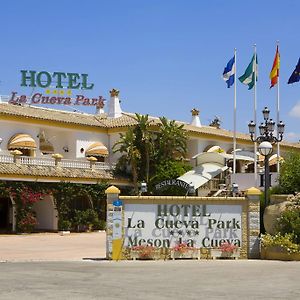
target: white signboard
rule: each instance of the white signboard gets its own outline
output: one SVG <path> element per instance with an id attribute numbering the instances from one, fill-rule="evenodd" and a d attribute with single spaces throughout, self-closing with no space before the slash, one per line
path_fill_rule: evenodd
<path id="1" fill-rule="evenodd" d="M 241 223 L 241 219 L 242 209 L 241 205 L 222 205 L 178 204 L 125 204 L 125 217 L 124 221 L 125 229 L 125 247 L 131 247 L 141 245 L 146 245 L 158 247 L 172 247 L 179 243 L 186 243 L 191 247 L 217 247 L 224 242 L 228 242 L 241 247 L 242 228 Z"/>
<path id="2" fill-rule="evenodd" d="M 113 218 L 113 232 L 112 239 L 114 240 L 123 238 L 122 237 L 122 210 L 120 206 L 116 206 L 114 207 Z"/>

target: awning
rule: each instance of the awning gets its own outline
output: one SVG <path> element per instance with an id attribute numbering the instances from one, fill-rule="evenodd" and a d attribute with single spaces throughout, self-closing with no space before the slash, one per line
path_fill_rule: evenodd
<path id="1" fill-rule="evenodd" d="M 219 164 L 213 163 L 203 163 L 192 170 L 177 178 L 179 179 L 186 182 L 191 185 L 193 185 L 196 190 L 198 188 L 228 168 L 227 166 L 223 166 Z"/>
<path id="2" fill-rule="evenodd" d="M 42 130 L 39 135 L 39 140 L 40 150 L 41 152 L 50 154 L 54 153 L 54 148 L 51 142 L 50 142 L 46 139 L 45 132 Z"/>
<path id="3" fill-rule="evenodd" d="M 100 142 L 97 142 L 93 143 L 86 149 L 85 156 L 108 156 L 109 154 L 108 149 Z"/>
<path id="4" fill-rule="evenodd" d="M 207 152 L 215 152 L 220 153 L 225 152 L 220 146 L 214 145 L 216 146 L 213 146 L 206 151 Z"/>
<path id="5" fill-rule="evenodd" d="M 40 141 L 40 151 L 44 153 L 54 153 L 54 148 L 52 144 L 48 141 Z"/>
<path id="6" fill-rule="evenodd" d="M 15 135 L 9 140 L 8 145 L 8 150 L 21 149 L 36 149 L 37 146 L 36 145 L 35 141 L 31 136 L 27 134 L 20 133 Z"/>
<path id="7" fill-rule="evenodd" d="M 277 154 L 273 154 L 269 159 L 269 164 L 270 166 L 278 164 L 277 163 Z M 284 160 L 283 157 L 279 156 L 279 162 L 282 162 Z"/>
<path id="8" fill-rule="evenodd" d="M 273 165 L 277 164 L 277 155 L 276 153 L 272 155 L 269 158 L 269 164 L 270 166 Z M 261 161 L 261 162 L 265 160 L 265 156 L 261 155 L 259 155 L 259 161 Z M 283 157 L 279 156 L 279 161 L 282 162 L 284 160 Z"/>

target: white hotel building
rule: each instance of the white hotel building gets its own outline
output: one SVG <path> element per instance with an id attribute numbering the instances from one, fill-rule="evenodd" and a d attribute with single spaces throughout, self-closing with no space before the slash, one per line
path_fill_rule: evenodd
<path id="1" fill-rule="evenodd" d="M 112 170 L 120 154 L 112 152 L 112 147 L 119 138 L 119 133 L 124 132 L 130 127 L 135 125 L 134 114 L 121 112 L 118 90 L 112 90 L 107 112 L 100 109 L 94 114 L 63 111 L 26 105 L 12 105 L 3 100 L 0 104 L 0 148 L 0 178 L 4 181 L 58 182 L 63 181 L 90 184 L 105 181 L 120 187 L 132 184 L 125 179 L 114 177 Z M 240 190 L 261 185 L 259 179 L 255 182 L 253 171 L 253 144 L 248 134 L 236 133 L 237 145 L 237 174 L 228 175 L 228 169 L 232 164 L 233 132 L 215 127 L 201 125 L 198 111 L 193 109 L 191 123 L 185 123 L 184 127 L 188 133 L 188 151 L 187 158 L 195 168 L 191 173 L 184 175 L 179 179 L 186 180 L 197 188 L 199 195 L 206 195 L 218 192 L 218 179 L 225 176 L 229 184 L 233 182 L 239 184 Z M 57 219 L 53 200 L 45 198 L 45 203 L 36 209 L 41 228 L 55 230 L 57 229 Z M 4 200 L 0 198 L 0 212 L 7 220 L 14 230 L 13 203 L 1 203 Z M 300 151 L 300 144 L 281 142 L 281 151 L 283 158 L 286 152 L 294 150 Z M 271 157 L 271 170 L 276 171 L 276 157 Z M 273 185 L 277 177 L 275 173 L 272 177 Z M 158 118 L 153 118 L 155 122 L 159 122 Z M 264 172 L 260 168 L 258 172 Z"/>

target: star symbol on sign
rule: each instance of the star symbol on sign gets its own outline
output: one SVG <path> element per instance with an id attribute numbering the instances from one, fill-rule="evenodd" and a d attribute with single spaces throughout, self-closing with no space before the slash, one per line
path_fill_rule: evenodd
<path id="1" fill-rule="evenodd" d="M 51 91 L 48 89 L 46 90 L 45 91 L 46 94 L 50 94 Z"/>
<path id="2" fill-rule="evenodd" d="M 195 230 L 194 232 L 195 236 L 198 235 L 199 235 L 199 230 Z"/>
<path id="3" fill-rule="evenodd" d="M 64 94 L 64 90 L 61 90 L 60 89 L 59 94 L 63 95 Z"/>
<path id="4" fill-rule="evenodd" d="M 183 234 L 182 230 L 178 230 L 178 235 L 182 235 Z"/>
<path id="5" fill-rule="evenodd" d="M 174 235 L 174 231 L 172 230 L 170 230 L 170 235 Z"/>
<path id="6" fill-rule="evenodd" d="M 187 230 L 186 233 L 188 236 L 191 236 L 191 231 L 189 230 Z"/>
<path id="7" fill-rule="evenodd" d="M 68 94 L 70 96 L 72 93 L 71 89 L 70 91 L 69 89 L 67 92 L 67 96 Z"/>
<path id="8" fill-rule="evenodd" d="M 57 90 L 53 90 L 52 94 L 53 92 L 53 94 L 57 94 Z"/>

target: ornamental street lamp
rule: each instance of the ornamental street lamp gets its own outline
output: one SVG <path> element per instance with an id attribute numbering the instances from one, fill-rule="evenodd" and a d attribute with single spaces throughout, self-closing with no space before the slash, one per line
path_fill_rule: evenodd
<path id="1" fill-rule="evenodd" d="M 140 188 L 140 195 L 142 195 L 142 193 L 146 193 L 147 191 L 147 183 L 143 181 L 142 183 L 141 181 Z"/>
<path id="2" fill-rule="evenodd" d="M 264 176 L 264 191 L 265 193 L 264 204 L 266 208 L 268 202 L 267 197 L 267 193 L 270 186 L 269 156 L 272 152 L 272 146 L 273 144 L 281 142 L 283 138 L 285 124 L 281 120 L 277 125 L 277 137 L 273 135 L 275 128 L 275 122 L 271 119 L 269 119 L 270 110 L 266 107 L 262 110 L 264 121 L 259 126 L 259 136 L 255 137 L 256 125 L 252 120 L 248 125 L 250 136 L 252 141 L 260 143 L 258 147 L 258 150 L 261 155 L 264 156 L 265 173 Z"/>

